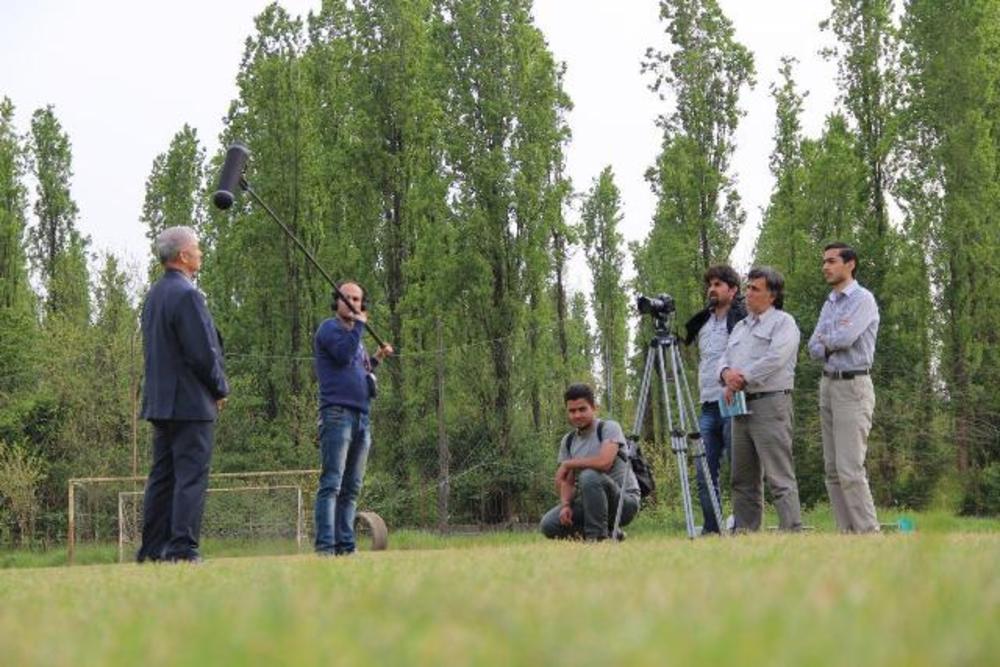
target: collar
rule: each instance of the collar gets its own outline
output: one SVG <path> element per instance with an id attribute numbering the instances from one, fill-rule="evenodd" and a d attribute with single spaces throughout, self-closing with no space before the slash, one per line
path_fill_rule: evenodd
<path id="1" fill-rule="evenodd" d="M 193 284 L 193 279 L 180 269 L 172 267 L 165 268 L 165 275 L 168 275 L 172 273 L 176 274 L 189 282 Z"/>
<path id="2" fill-rule="evenodd" d="M 860 287 L 859 283 L 853 277 L 847 287 L 846 287 L 838 293 L 836 290 L 832 290 L 828 298 L 831 301 L 835 301 L 840 298 L 840 294 L 846 297 L 853 295 Z"/>
<path id="3" fill-rule="evenodd" d="M 759 324 L 764 323 L 771 318 L 776 309 L 775 309 L 773 305 L 761 314 L 749 313 L 746 319 L 750 320 L 750 324 Z"/>

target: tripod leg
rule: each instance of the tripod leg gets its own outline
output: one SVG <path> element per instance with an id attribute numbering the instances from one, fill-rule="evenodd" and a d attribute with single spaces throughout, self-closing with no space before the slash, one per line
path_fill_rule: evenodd
<path id="1" fill-rule="evenodd" d="M 668 429 L 670 435 L 672 449 L 676 455 L 681 492 L 682 504 L 684 509 L 686 526 L 689 538 L 695 538 L 694 521 L 687 467 L 685 433 L 684 406 L 681 397 L 678 370 L 673 356 L 671 356 L 671 370 L 675 387 L 676 403 L 678 407 L 678 422 L 675 428 L 671 407 L 671 399 L 667 384 L 665 362 L 662 348 L 657 348 L 657 359 L 661 374 L 662 394 Z"/>
<path id="2" fill-rule="evenodd" d="M 634 435 L 640 433 L 645 411 L 648 401 L 653 363 L 652 347 L 647 352 L 647 356 L 639 394 L 633 431 Z M 624 486 L 619 491 L 619 495 L 612 534 L 612 540 L 621 541 L 621 520 L 625 491 Z M 627 461 L 632 455 L 632 441 L 626 437 L 626 451 Z"/>
<path id="3" fill-rule="evenodd" d="M 720 534 L 724 534 L 723 530 L 721 500 L 716 492 L 716 488 L 710 475 L 703 439 L 699 431 L 695 436 L 695 443 L 693 449 L 696 467 L 700 469 L 708 487 L 710 502 Z M 675 367 L 675 373 L 680 379 L 679 385 L 678 400 L 683 400 L 683 404 L 686 409 L 688 424 L 697 424 L 696 413 L 690 387 L 683 365 L 683 359 L 678 348 L 675 344 L 672 348 L 672 361 Z M 686 411 L 683 407 L 682 413 Z"/>
<path id="4" fill-rule="evenodd" d="M 701 442 L 702 454 L 696 457 L 696 465 L 698 465 L 706 482 L 708 489 L 711 504 L 720 534 L 725 535 L 724 525 L 722 520 L 721 499 L 717 496 L 715 485 L 710 474 L 707 458 L 704 453 L 704 446 Z"/>
<path id="5" fill-rule="evenodd" d="M 689 538 L 695 538 L 695 531 L 693 511 L 687 465 L 685 435 L 678 430 L 671 438 L 676 455 L 684 510 L 687 533 Z"/>

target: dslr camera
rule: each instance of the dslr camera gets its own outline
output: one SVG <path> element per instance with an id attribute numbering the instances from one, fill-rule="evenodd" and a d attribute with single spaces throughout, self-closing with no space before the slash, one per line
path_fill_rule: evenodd
<path id="1" fill-rule="evenodd" d="M 665 294 L 661 294 L 653 297 L 642 295 L 638 296 L 637 301 L 637 308 L 640 314 L 646 315 L 650 315 L 657 319 L 666 318 L 675 311 L 675 302 L 672 296 Z"/>

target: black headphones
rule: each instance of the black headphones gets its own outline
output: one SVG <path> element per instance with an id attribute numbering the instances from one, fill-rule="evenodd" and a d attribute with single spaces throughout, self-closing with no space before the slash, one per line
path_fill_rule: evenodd
<path id="1" fill-rule="evenodd" d="M 333 292 L 333 297 L 331 303 L 331 308 L 336 314 L 337 308 L 337 301 L 340 300 L 340 295 L 339 291 L 347 284 L 352 284 L 356 285 L 361 289 L 362 293 L 361 310 L 367 312 L 369 309 L 369 304 L 367 291 L 361 283 L 352 279 L 344 279 L 336 283 L 337 290 Z"/>

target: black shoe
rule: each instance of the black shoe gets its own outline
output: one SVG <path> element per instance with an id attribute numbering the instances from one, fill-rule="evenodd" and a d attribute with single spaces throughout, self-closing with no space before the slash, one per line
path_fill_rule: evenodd
<path id="1" fill-rule="evenodd" d="M 149 554 L 145 552 L 141 547 L 136 553 L 135 561 L 140 564 L 147 562 L 155 563 L 163 560 L 162 556 Z"/>

